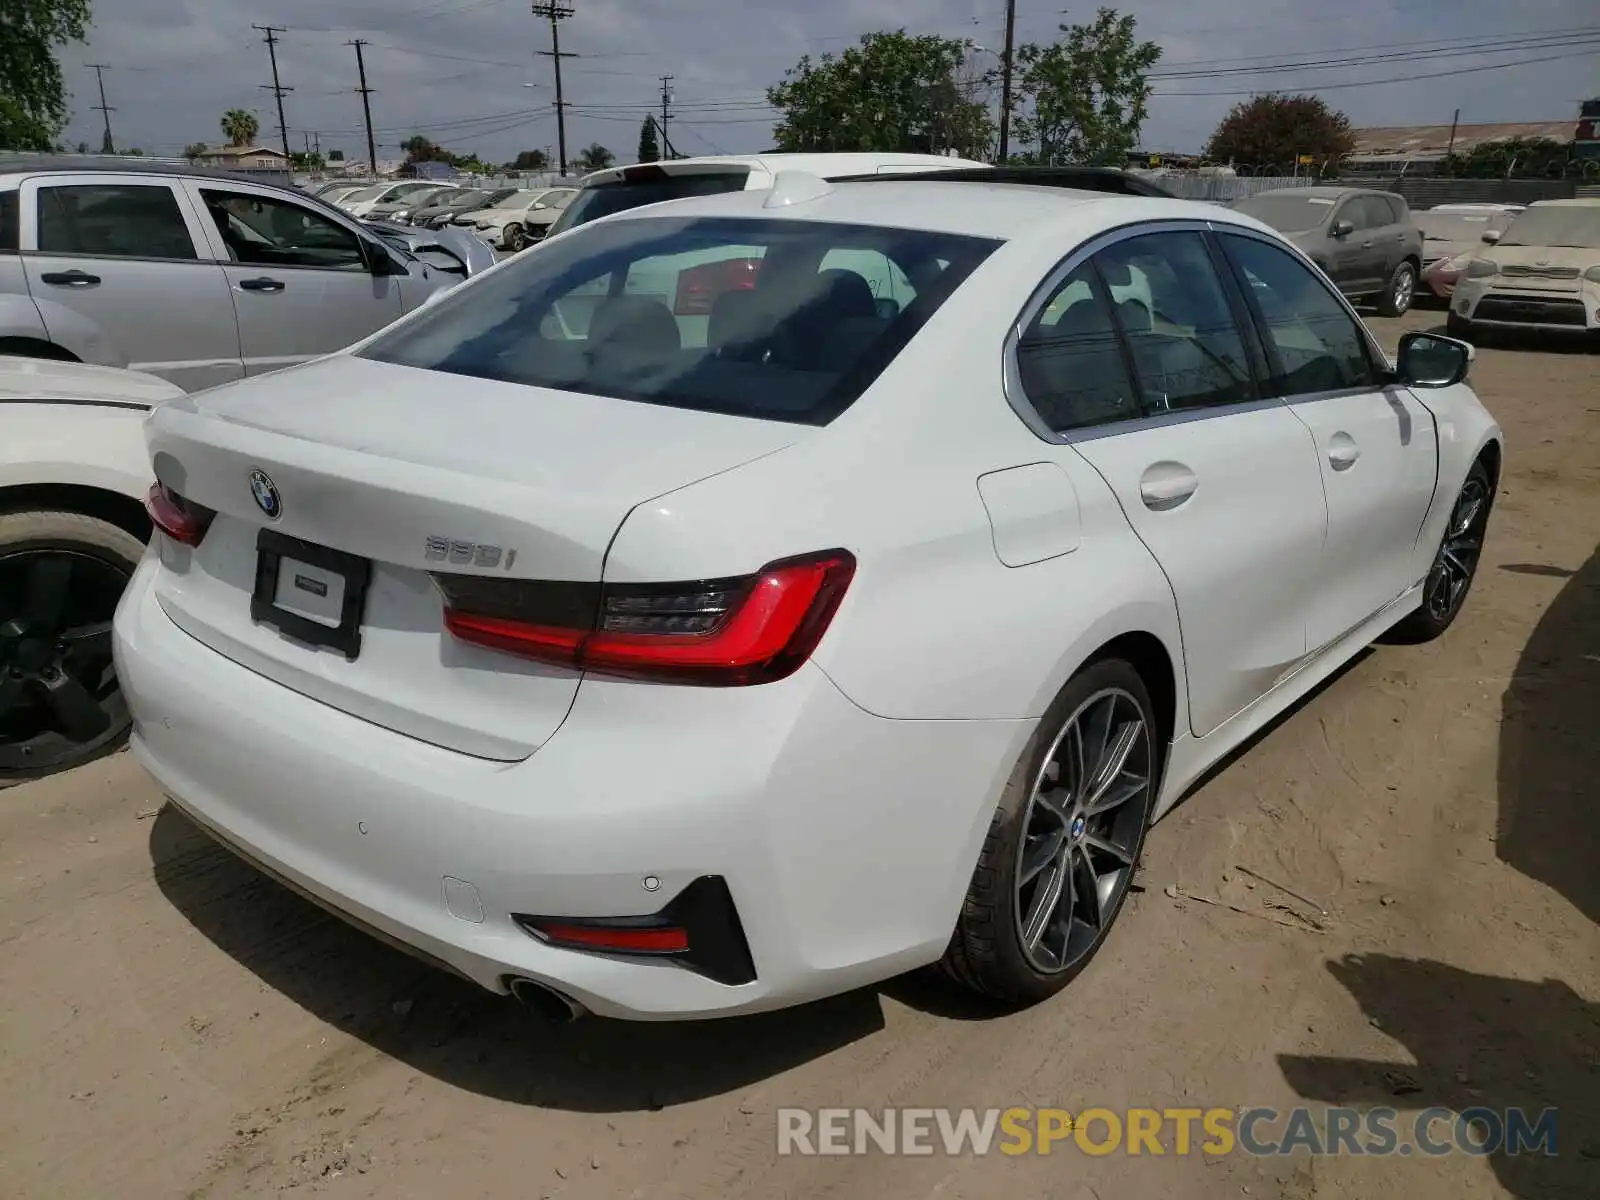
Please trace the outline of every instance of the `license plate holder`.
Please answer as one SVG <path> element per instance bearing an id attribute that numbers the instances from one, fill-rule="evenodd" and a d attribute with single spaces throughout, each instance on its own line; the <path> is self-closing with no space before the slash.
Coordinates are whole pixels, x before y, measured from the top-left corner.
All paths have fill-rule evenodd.
<path id="1" fill-rule="evenodd" d="M 359 656 L 362 640 L 361 626 L 371 573 L 370 560 L 301 540 L 264 527 L 258 532 L 256 577 L 250 607 L 252 621 L 277 628 L 283 634 L 313 647 L 334 649 L 352 662 Z"/>

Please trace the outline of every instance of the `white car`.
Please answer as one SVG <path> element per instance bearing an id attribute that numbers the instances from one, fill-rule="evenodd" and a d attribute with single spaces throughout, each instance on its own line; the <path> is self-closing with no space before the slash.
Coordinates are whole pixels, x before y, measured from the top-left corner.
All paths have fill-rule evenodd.
<path id="1" fill-rule="evenodd" d="M 491 248 L 515 253 L 542 239 L 577 192 L 573 188 L 521 189 L 488 207 L 465 213 L 453 218 L 453 225 L 472 229 Z"/>
<path id="2" fill-rule="evenodd" d="M 1600 196 L 1534 202 L 1507 224 L 1482 236 L 1485 243 L 1464 265 L 1456 284 L 1446 325 L 1453 336 L 1466 337 L 1494 331 L 1519 330 L 1600 339 Z"/>
<path id="3" fill-rule="evenodd" d="M 153 405 L 183 394 L 180 388 L 156 376 L 108 367 L 0 356 L 0 784 L 41 776 L 85 762 L 118 747 L 128 735 L 129 719 L 112 670 L 110 622 L 122 590 L 143 555 L 151 526 L 143 505 L 150 487 L 150 467 L 141 423 Z"/>
<path id="4" fill-rule="evenodd" d="M 135 720 L 132 749 L 178 806 L 227 845 L 352 920 L 488 987 L 553 1011 L 663 1020 L 769 1009 L 847 990 L 938 960 L 969 987 L 1016 1004 L 1050 996 L 1088 962 L 1120 910 L 1149 825 L 1221 759 L 1387 630 L 1427 639 L 1451 625 L 1469 588 L 1501 466 L 1501 431 L 1464 381 L 1472 348 L 1451 339 L 1408 333 L 1392 367 L 1351 308 L 1300 253 L 1260 221 L 1188 201 L 955 182 L 829 182 L 785 173 L 769 188 L 682 200 L 591 223 L 486 273 L 346 353 L 162 405 L 148 422 L 159 535 L 117 612 L 115 651 Z M 598 274 L 618 282 L 719 245 L 727 260 L 760 263 L 754 287 L 729 286 L 701 317 L 618 287 L 575 323 L 563 307 Z M 915 290 L 891 310 L 876 305 L 862 265 L 877 257 Z"/>
<path id="5" fill-rule="evenodd" d="M 396 182 L 379 182 L 344 194 L 337 199 L 336 206 L 356 217 L 365 217 L 375 208 L 406 197 L 433 191 L 441 186 L 438 180 L 408 180 Z"/>

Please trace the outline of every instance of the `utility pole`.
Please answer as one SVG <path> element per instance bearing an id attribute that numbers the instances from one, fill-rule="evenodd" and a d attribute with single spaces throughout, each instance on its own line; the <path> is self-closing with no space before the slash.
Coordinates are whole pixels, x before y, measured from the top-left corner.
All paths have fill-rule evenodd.
<path id="1" fill-rule="evenodd" d="M 101 153 L 110 154 L 115 154 L 113 139 L 109 119 L 109 113 L 116 110 L 107 104 L 103 81 L 103 71 L 110 68 L 104 64 L 84 64 L 96 70 L 101 104 L 91 107 L 102 112 L 104 120 L 104 139 Z"/>
<path id="2" fill-rule="evenodd" d="M 1009 145 L 1010 110 L 1012 94 L 1016 7 L 1015 0 L 1007 0 L 1004 33 L 1004 47 L 1002 55 L 1002 79 L 998 139 L 998 164 L 1004 164 L 1008 155 Z"/>
<path id="3" fill-rule="evenodd" d="M 1446 158 L 1453 157 L 1453 148 L 1456 138 L 1460 112 L 1458 107 L 1453 114 Z"/>
<path id="4" fill-rule="evenodd" d="M 534 16 L 547 19 L 550 25 L 551 39 L 551 51 L 538 51 L 539 55 L 551 57 L 554 65 L 555 105 L 557 122 L 560 175 L 565 178 L 567 172 L 567 150 L 565 128 L 565 108 L 561 62 L 564 57 L 576 57 L 571 53 L 563 53 L 559 46 L 559 22 L 572 16 L 575 10 L 569 0 L 534 0 L 531 11 Z"/>
<path id="5" fill-rule="evenodd" d="M 357 60 L 360 85 L 358 91 L 362 98 L 366 134 L 369 153 L 369 165 L 374 176 L 378 175 L 369 97 L 373 89 L 368 88 L 364 67 L 363 46 L 369 43 L 362 39 L 356 39 L 347 43 L 355 48 Z"/>
<path id="6" fill-rule="evenodd" d="M 291 159 L 287 134 L 287 129 L 283 106 L 283 96 L 294 88 L 283 88 L 280 81 L 276 59 L 277 34 L 286 31 L 283 27 L 252 25 L 252 27 L 264 34 L 264 40 L 268 46 L 273 78 L 272 85 L 259 85 L 273 92 L 276 100 L 279 121 L 279 125 L 286 170 L 289 166 Z"/>
<path id="7" fill-rule="evenodd" d="M 669 158 L 674 157 L 670 150 L 670 143 L 668 137 L 668 125 L 671 115 L 670 107 L 673 99 L 672 83 L 674 78 L 671 74 L 660 76 L 661 90 L 661 110 L 660 131 L 664 156 Z"/>

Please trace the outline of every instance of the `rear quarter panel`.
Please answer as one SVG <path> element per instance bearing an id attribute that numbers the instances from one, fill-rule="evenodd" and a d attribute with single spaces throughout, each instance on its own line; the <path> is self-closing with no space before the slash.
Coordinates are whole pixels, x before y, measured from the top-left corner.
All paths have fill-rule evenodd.
<path id="1" fill-rule="evenodd" d="M 0 505 L 4 488 L 30 484 L 72 484 L 109 490 L 142 501 L 153 479 L 143 435 L 145 410 L 68 401 L 29 402 L 0 398 Z"/>
<path id="2" fill-rule="evenodd" d="M 1436 389 L 1412 389 L 1412 395 L 1435 417 L 1439 454 L 1439 467 L 1435 495 L 1418 538 L 1415 578 L 1421 579 L 1425 575 L 1441 540 L 1452 508 L 1471 467 L 1485 452 L 1490 443 L 1496 444 L 1502 456 L 1497 482 L 1504 477 L 1504 434 L 1499 424 L 1479 399 L 1469 383 L 1464 382 L 1448 388 Z"/>

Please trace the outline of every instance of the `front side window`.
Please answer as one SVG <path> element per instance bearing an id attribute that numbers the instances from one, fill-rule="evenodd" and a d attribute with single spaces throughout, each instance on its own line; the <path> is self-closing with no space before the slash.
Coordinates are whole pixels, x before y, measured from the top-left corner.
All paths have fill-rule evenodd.
<path id="1" fill-rule="evenodd" d="M 1134 236 L 1107 246 L 1093 258 L 1114 300 L 1116 318 L 1130 349 L 1144 408 L 1152 414 L 1241 403 L 1256 399 L 1254 380 L 1244 343 L 1225 292 L 1200 233 L 1164 232 Z"/>
<path id="2" fill-rule="evenodd" d="M 1291 396 L 1347 389 L 1378 387 L 1364 332 L 1337 299 L 1310 269 L 1287 251 L 1253 238 L 1221 233 L 1220 242 L 1236 268 L 1261 317 L 1263 333 L 1277 360 L 1276 392 Z"/>
<path id="3" fill-rule="evenodd" d="M 600 225 L 556 242 L 447 297 L 362 350 L 363 357 L 419 368 L 664 405 L 810 424 L 826 424 L 863 392 L 945 299 L 998 244 L 989 240 L 898 229 L 788 220 L 689 219 L 640 217 Z M 908 307 L 890 314 L 880 309 L 868 280 L 854 271 L 824 264 L 844 254 L 878 254 L 922 287 Z"/>
<path id="4" fill-rule="evenodd" d="M 323 216 L 290 201 L 267 196 L 203 188 L 200 195 L 235 263 L 283 268 L 300 267 L 354 270 L 368 269 L 360 241 L 353 233 Z"/>
<path id="5" fill-rule="evenodd" d="M 37 202 L 37 245 L 40 252 L 136 258 L 195 260 L 198 256 L 172 187 L 162 185 L 98 184 L 39 187 Z"/>
<path id="6" fill-rule="evenodd" d="M 1128 376 L 1109 301 L 1090 263 L 1084 263 L 1067 276 L 1019 338 L 1016 352 L 1019 377 L 1027 398 L 1051 431 L 1061 433 L 1136 417 L 1141 414 Z"/>

